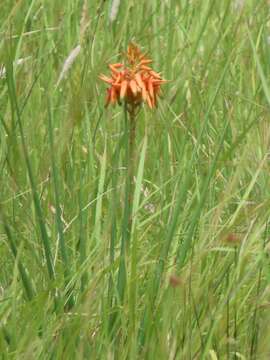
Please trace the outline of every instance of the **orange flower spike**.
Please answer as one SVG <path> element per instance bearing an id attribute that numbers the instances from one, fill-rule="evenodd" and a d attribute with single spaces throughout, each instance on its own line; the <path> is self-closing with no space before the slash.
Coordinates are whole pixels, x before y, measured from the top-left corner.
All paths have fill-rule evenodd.
<path id="1" fill-rule="evenodd" d="M 128 47 L 127 51 L 125 55 L 126 60 L 125 64 L 122 63 L 108 64 L 111 71 L 111 78 L 101 74 L 99 78 L 110 86 L 106 100 L 106 106 L 109 104 L 115 104 L 116 100 L 120 105 L 120 100 L 124 99 L 130 110 L 135 108 L 143 102 L 145 102 L 151 109 L 157 105 L 157 98 L 160 92 L 160 86 L 167 81 L 163 80 L 160 74 L 156 72 L 148 65 L 153 62 L 145 54 L 141 52 L 137 45 L 131 43 Z"/>

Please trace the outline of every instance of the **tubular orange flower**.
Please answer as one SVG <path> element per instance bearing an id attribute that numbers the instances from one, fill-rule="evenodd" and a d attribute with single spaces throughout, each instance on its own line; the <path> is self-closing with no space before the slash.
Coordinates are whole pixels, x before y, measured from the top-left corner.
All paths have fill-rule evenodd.
<path id="1" fill-rule="evenodd" d="M 115 104 L 117 101 L 120 105 L 122 100 L 123 100 L 134 109 L 144 101 L 151 109 L 157 106 L 157 98 L 160 93 L 160 86 L 167 81 L 162 79 L 160 74 L 156 72 L 148 65 L 152 63 L 152 60 L 146 57 L 135 44 L 131 43 L 128 47 L 128 49 L 125 55 L 126 59 L 126 64 L 119 63 L 113 64 L 108 64 L 111 72 L 111 77 L 108 77 L 102 74 L 98 77 L 110 86 L 107 90 L 106 107 L 110 104 Z"/>

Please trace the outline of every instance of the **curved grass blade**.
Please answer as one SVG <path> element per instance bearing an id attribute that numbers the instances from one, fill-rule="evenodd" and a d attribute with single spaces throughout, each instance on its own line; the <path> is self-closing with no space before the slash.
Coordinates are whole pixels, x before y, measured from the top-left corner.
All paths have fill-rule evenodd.
<path id="1" fill-rule="evenodd" d="M 16 93 L 16 88 L 14 76 L 13 65 L 13 61 L 9 58 L 6 65 L 7 73 L 6 80 L 7 78 L 8 93 L 12 110 L 16 114 L 22 145 L 23 154 L 26 165 L 28 175 L 33 197 L 34 204 L 36 215 L 36 219 L 40 230 L 42 243 L 45 255 L 47 268 L 50 280 L 51 279 L 52 281 L 55 277 L 55 273 L 53 264 L 52 259 L 51 248 L 49 239 L 45 225 L 45 221 L 42 210 L 39 197 L 36 186 L 27 147 L 21 117 L 19 106 Z"/>

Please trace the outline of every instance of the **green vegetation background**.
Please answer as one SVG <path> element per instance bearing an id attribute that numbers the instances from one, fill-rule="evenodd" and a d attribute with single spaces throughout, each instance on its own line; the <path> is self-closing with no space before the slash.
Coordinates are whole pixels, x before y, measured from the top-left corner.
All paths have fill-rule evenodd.
<path id="1" fill-rule="evenodd" d="M 270 269 L 269 258 L 269 161 L 270 129 L 269 125 L 270 23 L 270 3 L 264 0 L 163 0 L 119 1 L 119 8 L 116 1 L 78 0 L 2 0 L 0 15 L 0 352 L 3 359 L 270 359 L 269 310 Z M 107 63 L 118 62 L 130 41 L 134 41 L 154 59 L 153 67 L 171 81 L 163 87 L 163 96 L 156 110 L 141 109 L 137 121 L 135 179 L 132 209 L 133 223 L 131 238 L 126 240 L 125 190 L 126 172 L 124 110 L 120 107 L 104 109 L 105 87 L 98 78 L 99 73 L 107 73 Z M 125 258 L 120 258 L 120 247 L 125 249 Z M 125 273 L 119 271 L 124 259 Z"/>

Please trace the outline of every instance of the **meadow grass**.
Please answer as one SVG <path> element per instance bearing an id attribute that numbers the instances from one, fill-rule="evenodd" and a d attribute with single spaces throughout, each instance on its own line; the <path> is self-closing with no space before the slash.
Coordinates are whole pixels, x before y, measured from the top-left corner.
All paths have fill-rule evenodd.
<path id="1" fill-rule="evenodd" d="M 269 239 L 270 231 L 269 165 L 270 128 L 269 124 L 270 88 L 270 4 L 264 0 L 163 0 L 114 1 L 82 0 L 20 0 L 16 1 L 2 0 L 0 16 L 0 359 L 270 359 L 269 311 L 270 281 Z M 118 62 L 131 40 L 137 43 L 154 61 L 152 66 L 171 82 L 164 85 L 158 109 L 150 110 L 143 106 L 137 118 L 133 186 L 128 186 L 127 135 L 124 106 L 104 108 L 106 86 L 97 78 L 100 73 L 108 73 L 107 63 Z M 129 213 L 132 213 L 132 225 L 127 235 Z"/>

